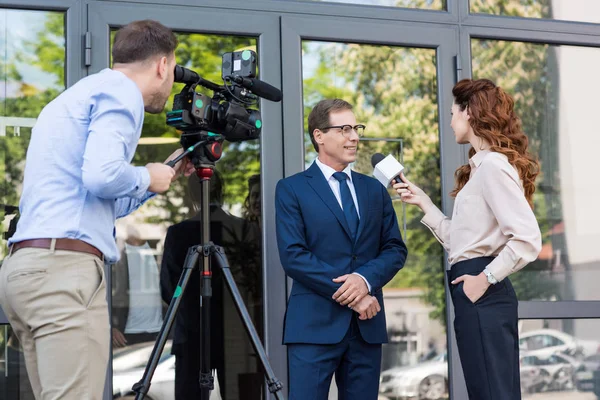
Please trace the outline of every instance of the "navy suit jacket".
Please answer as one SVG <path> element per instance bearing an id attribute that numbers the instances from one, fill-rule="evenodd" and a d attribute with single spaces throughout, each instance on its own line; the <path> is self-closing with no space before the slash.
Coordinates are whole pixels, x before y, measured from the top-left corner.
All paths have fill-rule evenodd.
<path id="1" fill-rule="evenodd" d="M 405 264 L 407 249 L 401 237 L 396 217 L 390 197 L 385 187 L 375 179 L 352 171 L 352 179 L 357 197 L 360 219 L 356 240 L 352 240 L 344 214 L 334 194 L 319 167 L 314 163 L 305 171 L 279 181 L 276 190 L 276 218 L 277 236 L 280 259 L 286 274 L 294 280 L 287 308 L 284 327 L 283 343 L 335 344 L 341 342 L 349 328 L 354 311 L 337 303 L 332 297 L 341 284 L 332 281 L 336 277 L 357 272 L 367 279 L 382 309 L 374 318 L 358 322 L 361 335 L 366 342 L 374 344 L 387 343 L 387 336 L 382 288 Z"/>

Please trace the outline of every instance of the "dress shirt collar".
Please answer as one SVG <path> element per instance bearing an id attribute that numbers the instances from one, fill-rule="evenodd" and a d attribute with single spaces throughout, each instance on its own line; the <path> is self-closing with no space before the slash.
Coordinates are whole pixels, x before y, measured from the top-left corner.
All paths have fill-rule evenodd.
<path id="1" fill-rule="evenodd" d="M 486 156 L 492 152 L 489 150 L 482 150 L 478 152 L 469 160 L 469 163 L 472 169 L 475 169 L 479 167 Z"/>
<path id="2" fill-rule="evenodd" d="M 331 180 L 330 179 L 333 175 L 337 171 L 331 167 L 321 162 L 318 157 L 315 160 L 315 162 L 322 172 L 327 181 Z M 352 182 L 352 177 L 351 170 L 352 172 L 350 165 L 348 165 L 342 172 L 343 172 L 347 175 L 348 175 L 350 182 Z"/>

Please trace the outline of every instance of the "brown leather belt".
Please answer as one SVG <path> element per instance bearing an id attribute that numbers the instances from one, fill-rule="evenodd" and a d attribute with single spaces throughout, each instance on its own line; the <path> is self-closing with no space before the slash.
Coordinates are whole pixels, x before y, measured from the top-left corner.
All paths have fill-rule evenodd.
<path id="1" fill-rule="evenodd" d="M 87 243 L 76 239 L 60 238 L 56 239 L 55 250 L 64 250 L 80 252 L 92 254 L 103 260 L 103 254 L 95 247 Z M 32 239 L 18 242 L 13 244 L 11 251 L 13 253 L 22 248 L 37 248 L 50 249 L 51 245 L 52 239 Z"/>

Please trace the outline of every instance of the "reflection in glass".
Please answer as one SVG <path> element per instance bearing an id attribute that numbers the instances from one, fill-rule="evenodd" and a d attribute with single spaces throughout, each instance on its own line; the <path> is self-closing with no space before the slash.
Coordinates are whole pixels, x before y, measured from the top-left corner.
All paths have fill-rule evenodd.
<path id="1" fill-rule="evenodd" d="M 31 134 L 31 130 L 41 109 L 65 89 L 65 45 L 64 12 L 53 12 L 0 9 L 0 177 L 0 216 L 2 220 L 2 236 L 0 236 L 0 265 L 7 253 L 7 241 L 15 232 L 18 219 L 18 206 L 25 163 L 25 156 Z M 21 346 L 8 325 L 0 325 L 0 398 L 8 400 L 33 400 L 34 398 L 28 378 Z"/>
<path id="2" fill-rule="evenodd" d="M 557 398 L 581 399 L 581 400 L 594 398 L 591 392 L 600 393 L 600 325 L 600 319 L 579 319 L 577 320 L 519 320 L 521 375 L 521 385 L 524 399 L 530 398 L 543 400 Z"/>
<path id="3" fill-rule="evenodd" d="M 447 0 L 303 0 L 306 1 L 316 1 L 329 2 L 353 4 L 358 4 L 372 6 L 383 6 L 418 9 L 441 10 L 446 10 L 447 4 Z"/>
<path id="4" fill-rule="evenodd" d="M 188 248 L 200 244 L 201 220 L 199 177 L 193 175 L 188 179 L 180 179 L 174 182 L 167 193 L 155 197 L 139 210 L 127 217 L 116 221 L 117 242 L 122 250 L 120 265 L 115 265 L 112 270 L 113 386 L 115 396 L 122 395 L 141 377 L 151 349 L 182 271 Z M 224 247 L 233 274 L 258 333 L 262 338 L 262 278 L 261 249 L 260 145 L 258 140 L 233 143 L 224 142 L 222 158 L 216 163 L 215 174 L 211 180 L 210 207 L 212 242 Z M 211 367 L 216 369 L 214 397 L 225 400 L 243 398 L 260 399 L 263 379 L 259 363 L 219 270 L 213 261 L 213 296 L 211 300 Z M 195 398 L 199 372 L 199 273 L 196 269 L 183 296 L 182 304 L 149 393 L 157 398 L 174 399 Z M 194 34 L 177 34 L 180 45 L 176 51 L 177 63 L 195 71 L 210 81 L 221 83 L 221 55 L 226 52 L 248 49 L 256 50 L 256 40 L 252 38 Z M 146 114 L 141 138 L 133 163 L 139 165 L 163 160 L 180 146 L 178 133 L 166 124 L 166 112 L 171 110 L 174 95 L 180 92 L 183 86 L 176 83 L 165 110 L 158 115 Z M 212 97 L 213 92 L 198 86 L 198 91 Z"/>
<path id="5" fill-rule="evenodd" d="M 596 0 L 532 0 L 528 1 L 518 0 L 470 0 L 470 12 L 475 13 L 489 14 L 516 17 L 552 19 L 596 23 L 600 22 L 600 3 Z"/>
<path id="6" fill-rule="evenodd" d="M 0 9 L 0 106 L 0 174 L 3 178 L 0 182 L 0 201 L 3 220 L 3 233 L 16 229 L 17 216 L 25 156 L 32 128 L 40 111 L 65 88 L 64 72 L 65 58 L 65 46 L 64 13 Z M 6 255 L 7 235 L 3 234 L 0 240 L 0 260 Z"/>
<path id="7" fill-rule="evenodd" d="M 353 104 L 357 123 L 367 125 L 365 133 L 359 144 L 358 157 L 352 169 L 372 176 L 371 156 L 375 153 L 392 154 L 410 168 L 409 174 L 432 194 L 433 201 L 439 205 L 441 201 L 439 158 L 439 131 L 437 107 L 436 50 L 426 49 L 305 41 L 303 45 L 303 80 L 305 131 L 305 164 L 308 168 L 317 155 L 310 140 L 307 119 L 311 109 L 320 100 L 326 98 L 341 98 Z M 447 365 L 444 359 L 446 351 L 443 250 L 420 221 L 422 216 L 413 208 L 404 209 L 397 196 L 392 195 L 400 227 L 406 226 L 402 233 L 410 252 L 405 266 L 384 289 L 384 294 L 389 343 L 383 346 L 381 392 L 386 397 L 405 396 L 416 391 L 438 390 L 443 399 L 447 394 Z M 411 372 L 412 379 L 398 380 L 393 375 L 406 370 Z M 419 367 L 438 362 L 431 369 Z"/>
<path id="8" fill-rule="evenodd" d="M 473 78 L 490 78 L 514 95 L 518 112 L 522 119 L 524 132 L 528 135 L 532 152 L 540 157 L 541 169 L 534 198 L 534 210 L 543 235 L 543 247 L 538 259 L 510 277 L 520 300 L 599 300 L 600 296 L 595 284 L 600 278 L 600 252 L 597 244 L 600 239 L 600 215 L 597 211 L 595 177 L 589 166 L 589 161 L 595 159 L 600 140 L 597 131 L 596 94 L 600 87 L 595 66 L 600 62 L 600 49 L 594 48 L 476 39 L 471 42 L 473 58 Z"/>

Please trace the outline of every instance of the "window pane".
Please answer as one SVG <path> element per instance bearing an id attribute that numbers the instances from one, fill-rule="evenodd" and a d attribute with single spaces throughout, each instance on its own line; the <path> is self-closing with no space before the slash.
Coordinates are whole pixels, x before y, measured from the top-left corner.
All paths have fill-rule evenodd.
<path id="1" fill-rule="evenodd" d="M 353 170 L 372 176 L 371 156 L 375 153 L 392 154 L 404 164 L 410 166 L 410 172 L 439 205 L 441 201 L 439 158 L 439 130 L 437 104 L 436 51 L 428 49 L 304 41 L 303 46 L 303 68 L 305 135 L 305 159 L 307 168 L 317 156 L 310 140 L 307 120 L 312 107 L 319 101 L 326 98 L 341 98 L 353 104 L 357 123 L 366 125 L 365 135 L 359 144 L 358 155 Z M 447 376 L 443 254 L 441 248 L 429 231 L 419 221 L 422 216 L 416 207 L 404 208 L 398 196 L 391 192 L 401 231 L 410 253 L 405 266 L 384 288 L 384 297 L 389 343 L 383 346 L 381 392 L 387 397 L 412 396 L 419 387 L 419 381 L 397 379 L 398 367 L 405 367 L 418 373 L 424 362 L 432 364 L 431 380 L 424 380 L 432 387 L 438 388 L 442 396 L 447 394 L 446 380 Z"/>
<path id="2" fill-rule="evenodd" d="M 596 94 L 600 88 L 596 67 L 600 61 L 600 49 L 582 47 L 475 39 L 471 42 L 473 58 L 473 77 L 478 78 L 491 78 L 515 97 L 517 114 L 522 118 L 523 130 L 529 138 L 531 151 L 539 157 L 541 169 L 534 198 L 535 212 L 542 232 L 543 247 L 538 259 L 511 277 L 520 300 L 599 300 L 600 296 L 595 284 L 600 278 L 600 214 L 597 209 L 597 197 L 600 192 L 593 183 L 597 179 L 589 163 L 596 158 L 600 140 L 597 125 Z"/>
<path id="3" fill-rule="evenodd" d="M 559 398 L 563 399 L 584 400 L 597 398 L 593 393 L 600 394 L 600 319 L 552 319 L 548 320 L 519 320 L 519 339 L 521 370 L 521 385 L 524 398 L 542 400 Z"/>
<path id="4" fill-rule="evenodd" d="M 600 3 L 596 0 L 530 0 L 526 1 L 520 0 L 470 0 L 470 12 L 475 13 L 489 14 L 516 17 L 536 18 L 598 23 L 600 22 Z"/>
<path id="5" fill-rule="evenodd" d="M 25 163 L 25 156 L 32 129 L 40 110 L 65 89 L 65 44 L 64 13 L 58 12 L 0 9 L 0 177 L 0 209 L 2 220 L 2 235 L 0 239 L 0 263 L 7 254 L 7 240 L 15 233 L 18 216 L 18 208 Z M 33 396 L 25 368 L 22 352 L 18 341 L 8 325 L 0 325 L 0 398 L 8 400 L 33 400 Z"/>
<path id="6" fill-rule="evenodd" d="M 113 385 L 114 395 L 125 394 L 141 377 L 171 298 L 182 274 L 188 248 L 201 244 L 201 198 L 200 179 L 194 173 L 189 179 L 181 178 L 174 182 L 167 194 L 157 196 L 134 213 L 117 221 L 116 231 L 122 259 L 112 268 Z M 261 337 L 263 322 L 261 245 L 260 148 L 259 139 L 234 143 L 224 141 L 222 158 L 216 163 L 209 194 L 211 240 L 224 248 L 230 267 L 254 324 Z M 211 310 L 211 367 L 216 369 L 214 397 L 218 399 L 261 398 L 263 373 L 217 264 L 213 262 Z M 199 324 L 200 312 L 199 271 L 195 270 L 190 279 L 168 343 L 152 381 L 149 396 L 153 398 L 174 398 L 176 358 L 199 360 Z M 194 34 L 177 34 L 180 44 L 176 51 L 177 63 L 195 71 L 208 80 L 221 84 L 221 54 L 228 52 L 248 49 L 256 51 L 256 38 Z M 180 136 L 173 128 L 166 125 L 166 113 L 173 108 L 173 96 L 181 91 L 185 85 L 175 84 L 165 110 L 157 115 L 146 114 L 142 134 L 134 160 L 137 165 L 162 161 L 180 146 Z M 198 382 L 199 370 L 184 367 L 178 378 Z M 212 97 L 213 92 L 198 85 L 197 91 Z"/>
<path id="7" fill-rule="evenodd" d="M 305 1 L 313 1 L 337 3 L 358 4 L 372 6 L 384 6 L 406 8 L 437 10 L 446 10 L 447 5 L 447 0 L 302 0 Z"/>

